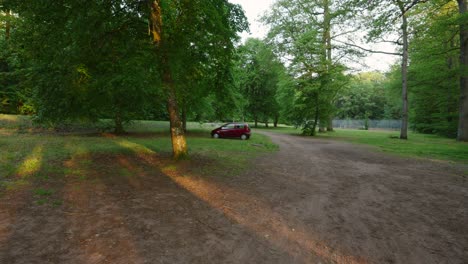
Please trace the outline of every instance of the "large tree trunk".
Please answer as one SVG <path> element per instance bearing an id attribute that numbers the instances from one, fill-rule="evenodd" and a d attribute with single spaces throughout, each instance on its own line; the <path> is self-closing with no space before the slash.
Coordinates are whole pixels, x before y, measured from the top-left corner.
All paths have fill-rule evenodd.
<path id="1" fill-rule="evenodd" d="M 459 117 L 457 136 L 457 141 L 468 141 L 468 73 L 468 27 L 463 19 L 460 23 L 460 84 Z M 462 16 L 466 13 L 467 9 L 467 0 L 457 0 L 459 8 L 459 12 Z"/>
<path id="2" fill-rule="evenodd" d="M 169 114 L 170 122 L 170 128 L 172 144 L 173 151 L 173 155 L 174 159 L 179 159 L 184 157 L 188 155 L 187 147 L 183 125 L 183 123 L 179 115 L 177 100 L 176 96 L 175 87 L 171 74 L 169 70 L 165 70 L 164 75 L 164 87 L 167 93 L 167 109 Z"/>
<path id="3" fill-rule="evenodd" d="M 334 131 L 333 126 L 333 116 L 331 114 L 328 116 L 327 127 L 327 131 L 332 132 Z"/>
<path id="4" fill-rule="evenodd" d="M 315 113 L 313 126 L 310 133 L 311 136 L 315 136 L 316 134 L 316 129 L 318 124 L 319 116 L 319 104 L 318 106 L 319 100 L 319 94 L 316 95 L 316 100 Z"/>
<path id="5" fill-rule="evenodd" d="M 400 134 L 400 139 L 407 139 L 408 137 L 407 133 L 408 127 L 408 89 L 407 85 L 408 73 L 408 30 L 407 15 L 403 4 L 401 4 L 400 9 L 402 13 L 402 32 L 403 46 L 402 67 L 401 71 L 402 75 L 402 124 Z"/>
<path id="6" fill-rule="evenodd" d="M 265 127 L 268 128 L 269 126 L 269 125 L 268 121 L 265 121 Z"/>
<path id="7" fill-rule="evenodd" d="M 274 120 L 274 127 L 277 128 L 279 120 L 279 115 L 275 115 Z"/>
<path id="8" fill-rule="evenodd" d="M 188 155 L 186 140 L 182 122 L 179 115 L 175 86 L 169 64 L 169 58 L 165 41 L 163 38 L 162 30 L 163 20 L 162 22 L 161 0 L 148 0 L 148 5 L 150 9 L 149 24 L 149 31 L 156 49 L 158 49 L 161 53 L 161 66 L 163 69 L 162 75 L 163 83 L 163 87 L 167 96 L 167 106 L 170 122 L 170 129 L 173 152 L 173 156 L 176 160 L 182 158 Z"/>
<path id="9" fill-rule="evenodd" d="M 254 120 L 254 127 L 257 128 L 258 126 L 258 119 L 255 115 Z"/>
<path id="10" fill-rule="evenodd" d="M 123 122 L 122 118 L 121 111 L 120 109 L 117 109 L 115 114 L 114 121 L 114 133 L 117 134 L 123 134 L 125 132 L 123 126 Z"/>

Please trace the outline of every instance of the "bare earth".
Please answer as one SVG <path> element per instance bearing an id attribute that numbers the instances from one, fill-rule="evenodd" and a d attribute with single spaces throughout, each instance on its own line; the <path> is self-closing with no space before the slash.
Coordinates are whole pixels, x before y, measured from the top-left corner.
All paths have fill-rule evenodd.
<path id="1" fill-rule="evenodd" d="M 132 156 L 96 156 L 105 168 L 95 172 L 95 181 L 82 181 L 65 177 L 49 186 L 57 191 L 52 195 L 64 203 L 56 206 L 38 205 L 30 190 L 11 193 L 0 198 L 0 263 L 271 263 L 468 263 L 468 181 L 463 168 L 446 163 L 403 158 L 373 151 L 369 148 L 336 141 L 329 141 L 268 133 L 280 147 L 280 151 L 254 160 L 251 170 L 241 175 L 219 175 L 211 177 L 199 177 L 189 170 L 179 171 L 165 164 L 163 158 L 149 155 Z M 116 166 L 124 168 L 131 173 L 131 177 L 111 177 Z M 73 169 L 80 165 L 72 159 L 63 165 Z"/>

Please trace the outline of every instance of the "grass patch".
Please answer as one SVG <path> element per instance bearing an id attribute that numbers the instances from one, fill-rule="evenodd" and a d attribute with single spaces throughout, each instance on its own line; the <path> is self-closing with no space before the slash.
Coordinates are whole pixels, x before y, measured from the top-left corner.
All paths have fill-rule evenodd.
<path id="1" fill-rule="evenodd" d="M 39 196 L 51 196 L 54 192 L 55 191 L 48 189 L 41 188 L 34 190 L 34 193 Z"/>
<path id="2" fill-rule="evenodd" d="M 96 181 L 96 172 L 117 178 L 130 178 L 135 174 L 151 170 L 147 168 L 134 168 L 132 162 L 125 166 L 117 162 L 118 157 L 130 160 L 134 157 L 157 155 L 170 161 L 172 149 L 168 122 L 150 121 L 134 121 L 127 128 L 128 134 L 117 136 L 110 134 L 93 132 L 86 134 L 72 132 L 66 133 L 49 131 L 45 133 L 28 130 L 28 126 L 34 126 L 28 117 L 20 116 L 0 115 L 0 194 L 26 186 L 32 186 L 34 194 L 42 200 L 48 198 L 46 190 L 38 189 L 43 183 L 62 179 L 71 180 L 77 183 L 85 181 Z M 212 139 L 209 132 L 217 125 L 211 124 L 202 124 L 194 122 L 188 124 L 188 130 L 187 139 L 190 157 L 188 161 L 172 162 L 163 165 L 175 169 L 188 164 L 195 164 L 193 172 L 201 176 L 224 177 L 238 173 L 246 168 L 250 160 L 261 154 L 274 151 L 278 148 L 268 137 L 255 133 L 250 140 L 228 139 Z M 41 182 L 37 185 L 30 185 L 35 182 Z M 108 157 L 113 160 L 102 160 Z M 200 165 L 195 165 L 200 161 Z"/>

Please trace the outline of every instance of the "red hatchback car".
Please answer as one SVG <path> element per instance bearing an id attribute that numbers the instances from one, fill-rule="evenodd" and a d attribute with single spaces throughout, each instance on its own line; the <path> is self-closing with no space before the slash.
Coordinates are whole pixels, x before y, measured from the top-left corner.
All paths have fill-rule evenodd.
<path id="1" fill-rule="evenodd" d="M 214 138 L 230 138 L 228 137 L 235 138 L 240 138 L 243 140 L 249 139 L 251 134 L 250 128 L 249 128 L 248 124 L 244 123 L 227 123 L 222 126 L 211 131 L 211 136 Z"/>

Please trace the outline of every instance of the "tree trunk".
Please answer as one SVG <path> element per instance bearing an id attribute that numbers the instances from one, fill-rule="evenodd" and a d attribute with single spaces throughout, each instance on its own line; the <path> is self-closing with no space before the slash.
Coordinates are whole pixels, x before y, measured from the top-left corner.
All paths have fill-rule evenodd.
<path id="1" fill-rule="evenodd" d="M 162 22 L 161 0 L 148 0 L 148 5 L 151 12 L 149 18 L 149 31 L 156 49 L 160 50 L 161 56 L 161 65 L 163 70 L 162 74 L 163 88 L 165 90 L 167 98 L 167 106 L 170 122 L 170 129 L 173 153 L 174 159 L 179 159 L 188 155 L 186 140 L 182 122 L 179 115 L 175 86 L 169 64 L 169 58 L 165 40 L 163 37 L 162 30 L 163 20 Z"/>
<path id="2" fill-rule="evenodd" d="M 403 50 L 402 63 L 402 67 L 401 71 L 402 75 L 402 124 L 400 134 L 400 139 L 408 139 L 407 133 L 408 127 L 408 89 L 407 85 L 408 73 L 408 30 L 407 15 L 404 8 L 403 4 L 401 4 L 400 9 L 402 13 L 402 20 L 403 18 L 402 27 Z"/>
<path id="3" fill-rule="evenodd" d="M 5 39 L 8 41 L 10 38 L 11 23 L 10 18 L 11 20 L 11 12 L 8 8 L 5 12 L 6 13 L 6 17 L 5 34 Z"/>
<path id="4" fill-rule="evenodd" d="M 117 110 L 114 120 L 115 127 L 114 128 L 114 133 L 117 134 L 122 134 L 126 131 L 124 131 L 122 119 L 120 110 Z"/>
<path id="5" fill-rule="evenodd" d="M 265 127 L 268 128 L 269 126 L 269 125 L 268 121 L 265 121 Z"/>
<path id="6" fill-rule="evenodd" d="M 331 114 L 330 114 L 328 118 L 327 125 L 327 130 L 328 132 L 332 132 L 334 131 L 333 126 L 333 118 Z"/>
<path id="7" fill-rule="evenodd" d="M 316 129 L 318 124 L 319 116 L 319 104 L 318 106 L 319 100 L 319 96 L 317 93 L 316 100 L 315 113 L 313 126 L 310 134 L 311 136 L 315 136 L 316 134 Z"/>
<path id="8" fill-rule="evenodd" d="M 256 117 L 254 117 L 254 127 L 257 128 L 258 126 L 258 118 Z"/>
<path id="9" fill-rule="evenodd" d="M 468 73 L 467 75 L 468 67 L 468 25 L 462 20 L 460 27 L 460 88 L 459 111 L 459 118 L 457 134 L 457 141 L 468 141 Z M 463 15 L 467 12 L 467 0 L 457 0 L 459 8 L 459 13 Z"/>
<path id="10" fill-rule="evenodd" d="M 323 33 L 322 40 L 324 48 L 323 53 L 323 57 L 324 69 L 323 78 L 325 79 L 322 83 L 323 89 L 329 89 L 332 87 L 325 87 L 330 85 L 329 78 L 332 62 L 332 56 L 331 33 L 331 19 L 332 19 L 330 11 L 330 0 L 323 0 L 324 15 L 323 26 Z M 327 131 L 333 131 L 333 127 L 329 123 L 331 116 L 327 115 L 325 120 L 320 120 L 319 132 L 323 133 Z M 326 102 L 331 109 L 332 105 L 331 99 L 330 98 L 330 102 Z"/>
<path id="11" fill-rule="evenodd" d="M 186 111 L 186 107 L 185 104 L 182 108 L 181 116 L 182 120 L 182 125 L 184 133 L 188 132 L 187 131 L 187 120 Z"/>
<path id="12" fill-rule="evenodd" d="M 172 79 L 170 72 L 166 70 L 164 74 L 164 86 L 166 90 L 168 98 L 167 99 L 167 109 L 169 114 L 170 122 L 171 142 L 172 140 L 173 156 L 175 160 L 186 157 L 188 153 L 184 130 L 183 123 L 179 116 L 177 100 L 175 90 L 175 86 Z"/>
<path id="13" fill-rule="evenodd" d="M 276 129 L 279 121 L 279 115 L 275 115 L 274 122 L 274 126 Z"/>
<path id="14" fill-rule="evenodd" d="M 452 95 L 450 86 L 447 86 L 446 103 L 446 114 L 447 128 L 446 134 L 449 134 L 450 132 L 449 130 L 450 124 L 453 120 L 453 116 L 451 114 L 453 110 Z M 447 69 L 451 72 L 454 66 L 454 59 L 450 54 L 447 58 Z M 448 45 L 445 46 L 447 50 L 455 48 L 455 44 L 453 39 L 452 38 Z"/>

